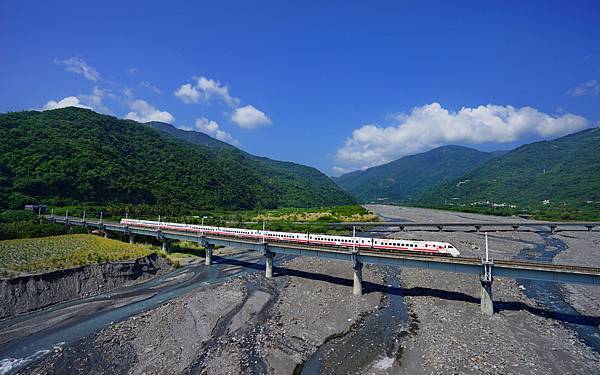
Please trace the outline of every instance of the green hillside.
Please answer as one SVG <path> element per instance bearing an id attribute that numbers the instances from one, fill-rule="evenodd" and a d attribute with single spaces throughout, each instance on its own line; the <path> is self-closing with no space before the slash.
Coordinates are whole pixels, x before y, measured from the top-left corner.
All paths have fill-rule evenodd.
<path id="1" fill-rule="evenodd" d="M 179 129 L 172 125 L 167 123 L 154 121 L 145 123 L 143 124 L 151 127 L 156 130 L 162 131 L 182 140 L 197 145 L 216 148 L 235 148 L 235 147 L 225 142 L 213 138 L 201 132 L 190 130 L 185 130 Z"/>
<path id="2" fill-rule="evenodd" d="M 0 114 L 0 207 L 22 208 L 24 203 L 39 202 L 56 205 L 99 204 L 140 204 L 183 209 L 243 209 L 277 207 L 305 207 L 352 204 L 354 199 L 335 185 L 329 178 L 315 169 L 298 165 L 257 158 L 232 147 L 210 147 L 191 144 L 136 122 L 98 114 L 78 107 L 40 112 L 34 111 Z"/>
<path id="3" fill-rule="evenodd" d="M 600 202 L 600 128 L 593 128 L 569 135 L 555 140 L 538 142 L 522 146 L 498 158 L 492 160 L 483 166 L 470 172 L 459 178 L 445 183 L 427 192 L 421 202 L 427 204 L 442 204 L 446 201 L 456 204 L 466 204 L 485 201 L 498 204 L 504 203 L 522 206 L 586 207 Z"/>
<path id="4" fill-rule="evenodd" d="M 460 146 L 443 146 L 424 153 L 404 157 L 386 164 L 370 168 L 364 171 L 357 171 L 349 173 L 334 179 L 337 184 L 355 196 L 361 201 L 368 202 L 380 201 L 401 202 L 410 202 L 419 199 L 424 192 L 434 186 L 449 180 L 463 175 L 467 172 L 482 165 L 494 157 L 492 154 Z"/>

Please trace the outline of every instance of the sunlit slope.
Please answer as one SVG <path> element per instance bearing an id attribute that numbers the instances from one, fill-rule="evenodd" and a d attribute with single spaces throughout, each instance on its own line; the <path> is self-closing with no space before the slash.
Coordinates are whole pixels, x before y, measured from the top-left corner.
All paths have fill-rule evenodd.
<path id="1" fill-rule="evenodd" d="M 569 135 L 555 140 L 538 142 L 522 146 L 496 159 L 491 160 L 483 166 L 470 172 L 459 178 L 441 185 L 428 192 L 421 201 L 426 203 L 441 204 L 445 201 L 459 203 L 486 201 L 497 203 L 511 203 L 523 205 L 542 205 L 545 200 L 548 205 L 575 204 L 583 205 L 600 200 L 600 129 L 594 128 Z"/>
<path id="2" fill-rule="evenodd" d="M 109 203 L 148 204 L 173 208 L 200 209 L 224 208 L 229 209 L 281 207 L 306 207 L 355 203 L 354 199 L 338 187 L 326 176 L 315 169 L 291 163 L 282 163 L 269 160 L 262 162 L 257 158 L 232 147 L 208 147 L 189 143 L 136 122 L 99 114 L 76 107 L 42 112 L 30 111 L 0 115 L 0 207 L 22 208 L 22 204 L 39 201 L 52 204 Z"/>

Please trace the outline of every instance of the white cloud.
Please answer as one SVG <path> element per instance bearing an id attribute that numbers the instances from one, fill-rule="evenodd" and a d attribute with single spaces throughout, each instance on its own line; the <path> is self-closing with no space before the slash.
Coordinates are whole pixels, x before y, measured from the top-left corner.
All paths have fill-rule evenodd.
<path id="1" fill-rule="evenodd" d="M 43 110 L 50 110 L 71 107 L 75 107 L 89 109 L 93 109 L 81 103 L 79 99 L 75 96 L 69 96 L 57 101 L 51 100 L 46 103 L 42 109 Z"/>
<path id="2" fill-rule="evenodd" d="M 600 95 L 600 82 L 594 80 L 590 80 L 579 85 L 569 90 L 567 94 L 574 96 L 581 96 L 589 94 L 594 95 Z"/>
<path id="3" fill-rule="evenodd" d="M 199 96 L 200 94 L 193 85 L 188 83 L 181 86 L 175 91 L 174 95 L 187 104 L 194 102 L 194 103 L 198 102 Z"/>
<path id="4" fill-rule="evenodd" d="M 161 94 L 161 90 L 159 88 L 148 81 L 142 81 L 141 83 L 140 81 L 140 86 L 145 88 L 157 94 Z"/>
<path id="5" fill-rule="evenodd" d="M 337 150 L 336 159 L 347 167 L 362 169 L 385 163 L 403 156 L 425 151 L 442 145 L 455 144 L 509 143 L 530 136 L 545 138 L 557 137 L 591 126 L 590 121 L 575 114 L 550 115 L 529 107 L 515 108 L 511 106 L 486 105 L 475 108 L 463 108 L 456 112 L 447 111 L 438 102 L 423 106 L 414 108 L 410 114 L 400 114 L 394 116 L 395 125 L 387 127 L 369 124 L 353 131 L 352 136 L 346 140 L 344 146 Z"/>
<path id="6" fill-rule="evenodd" d="M 129 67 L 128 72 L 129 74 L 133 75 L 139 72 L 139 69 L 134 67 L 130 68 Z"/>
<path id="7" fill-rule="evenodd" d="M 342 167 L 337 166 L 333 166 L 332 169 L 333 171 L 335 176 L 339 176 L 350 172 L 353 170 Z"/>
<path id="8" fill-rule="evenodd" d="M 240 143 L 235 139 L 228 133 L 220 129 L 218 123 L 203 117 L 195 120 L 195 125 L 198 130 L 211 136 L 217 139 L 231 144 L 237 145 Z"/>
<path id="9" fill-rule="evenodd" d="M 187 104 L 192 103 L 197 103 L 200 99 L 207 102 L 213 99 L 218 99 L 233 107 L 239 105 L 239 99 L 231 96 L 228 87 L 215 80 L 201 76 L 199 77 L 194 77 L 195 82 L 181 85 L 174 93 L 174 95 Z"/>
<path id="10" fill-rule="evenodd" d="M 156 108 L 144 100 L 139 99 L 130 103 L 129 106 L 132 111 L 126 114 L 125 118 L 144 123 L 145 122 L 156 121 L 170 123 L 174 122 L 175 118 L 167 111 L 161 111 Z"/>
<path id="11" fill-rule="evenodd" d="M 241 127 L 247 129 L 253 129 L 261 125 L 267 125 L 272 123 L 271 119 L 263 112 L 251 105 L 248 105 L 243 107 L 237 108 L 234 111 L 231 116 L 231 121 L 235 123 Z"/>
<path id="12" fill-rule="evenodd" d="M 57 65 L 65 66 L 66 70 L 83 76 L 87 79 L 95 82 L 100 79 L 100 73 L 92 66 L 88 65 L 86 61 L 80 58 L 76 57 L 72 57 L 62 60 L 54 60 Z"/>
<path id="13" fill-rule="evenodd" d="M 111 114 L 113 113 L 104 105 L 103 100 L 106 97 L 111 97 L 112 95 L 109 89 L 102 89 L 95 85 L 91 94 L 85 95 L 85 94 L 74 96 L 68 96 L 59 101 L 49 100 L 41 110 L 45 110 L 72 107 L 76 107 L 90 109 L 100 113 Z"/>

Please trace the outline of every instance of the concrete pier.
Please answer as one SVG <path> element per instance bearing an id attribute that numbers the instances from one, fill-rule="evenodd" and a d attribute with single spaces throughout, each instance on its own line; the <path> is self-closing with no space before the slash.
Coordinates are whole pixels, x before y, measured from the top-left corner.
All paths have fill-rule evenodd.
<path id="1" fill-rule="evenodd" d="M 353 267 L 353 294 L 358 296 L 362 295 L 362 273 L 363 263 L 359 261 L 357 257 L 358 253 L 353 251 L 351 258 Z"/>
<path id="2" fill-rule="evenodd" d="M 274 253 L 270 252 L 266 252 L 265 257 L 266 272 L 265 277 L 268 278 L 272 278 L 273 274 L 273 263 Z"/>
<path id="3" fill-rule="evenodd" d="M 168 240 L 164 239 L 163 238 L 162 245 L 162 249 L 164 252 L 168 252 Z"/>
<path id="4" fill-rule="evenodd" d="M 134 244 L 135 242 L 135 238 L 134 234 L 131 234 L 130 232 L 129 237 L 129 242 L 130 244 Z"/>
<path id="5" fill-rule="evenodd" d="M 214 245 L 206 245 L 205 250 L 205 264 L 206 266 L 210 266 L 212 264 L 213 246 Z"/>
<path id="6" fill-rule="evenodd" d="M 104 230 L 104 234 L 103 237 L 105 238 L 109 238 L 109 236 L 108 231 Z"/>
<path id="7" fill-rule="evenodd" d="M 494 313 L 493 301 L 492 292 L 492 282 L 481 279 L 481 303 L 480 308 L 482 313 L 491 317 Z"/>

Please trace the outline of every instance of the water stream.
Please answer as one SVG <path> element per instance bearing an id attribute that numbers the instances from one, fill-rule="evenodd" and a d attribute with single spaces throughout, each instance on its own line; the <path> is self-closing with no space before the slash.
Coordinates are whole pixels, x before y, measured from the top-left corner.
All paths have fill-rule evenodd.
<path id="1" fill-rule="evenodd" d="M 0 321 L 0 335 L 14 334 L 15 327 L 19 327 L 19 336 L 0 346 L 0 375 L 15 373 L 18 369 L 35 360 L 39 359 L 55 348 L 70 344 L 111 324 L 155 307 L 169 300 L 203 286 L 228 280 L 243 273 L 254 271 L 255 268 L 229 264 L 227 259 L 215 257 L 213 266 L 194 265 L 186 266 L 152 280 L 132 286 L 117 289 L 102 295 L 74 300 L 55 305 L 46 309 Z M 227 256 L 234 260 L 254 262 L 257 269 L 262 259 L 258 253 L 242 253 Z M 34 328 L 46 322 L 55 322 L 44 326 L 40 331 Z"/>
<path id="2" fill-rule="evenodd" d="M 559 283 L 517 279 L 517 283 L 525 288 L 524 294 L 529 298 L 539 303 L 547 308 L 550 315 L 555 316 L 558 320 L 563 321 L 566 326 L 574 330 L 582 341 L 590 348 L 596 352 L 600 353 L 600 327 L 590 322 L 583 316 L 566 300 L 564 291 Z M 563 241 L 547 232 L 539 232 L 544 242 L 543 244 L 535 243 L 533 248 L 526 248 L 520 251 L 516 258 L 522 260 L 552 263 L 555 256 L 567 249 L 567 245 Z"/>

